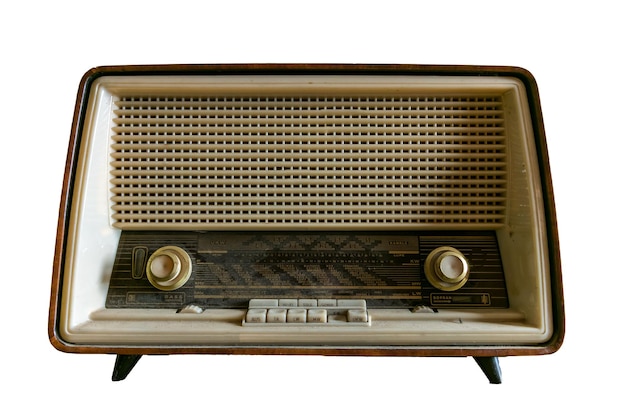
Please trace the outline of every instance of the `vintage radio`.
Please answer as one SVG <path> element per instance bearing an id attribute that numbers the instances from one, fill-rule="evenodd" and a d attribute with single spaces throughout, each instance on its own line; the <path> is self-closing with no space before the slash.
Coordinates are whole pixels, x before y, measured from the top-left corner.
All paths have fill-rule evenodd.
<path id="1" fill-rule="evenodd" d="M 501 381 L 498 356 L 549 354 L 560 348 L 565 330 L 557 229 L 545 137 L 536 83 L 526 70 L 510 67 L 377 65 L 183 65 L 104 67 L 89 70 L 80 83 L 62 193 L 52 285 L 49 334 L 54 347 L 65 352 L 117 354 L 113 380 L 124 379 L 142 355 L 187 353 L 448 356 L 473 356 L 493 384 Z"/>

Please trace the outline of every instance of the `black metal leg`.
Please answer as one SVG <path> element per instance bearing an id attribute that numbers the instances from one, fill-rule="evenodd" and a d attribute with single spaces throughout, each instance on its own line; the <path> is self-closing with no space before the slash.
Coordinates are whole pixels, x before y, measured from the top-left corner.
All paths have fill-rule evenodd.
<path id="1" fill-rule="evenodd" d="M 499 363 L 498 357 L 474 357 L 475 360 L 488 379 L 491 384 L 499 384 L 502 382 L 501 371 Z"/>
<path id="2" fill-rule="evenodd" d="M 125 379 L 140 359 L 142 355 L 117 355 L 113 372 L 112 379 L 114 381 L 120 381 Z"/>

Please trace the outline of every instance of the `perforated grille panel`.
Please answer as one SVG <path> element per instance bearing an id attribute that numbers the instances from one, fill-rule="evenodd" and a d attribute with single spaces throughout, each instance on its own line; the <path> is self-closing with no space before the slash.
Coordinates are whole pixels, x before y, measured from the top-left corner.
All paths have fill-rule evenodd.
<path id="1" fill-rule="evenodd" d="M 334 96 L 297 95 L 236 97 L 210 96 L 137 95 L 116 97 L 113 123 L 111 175 L 114 226 L 124 229 L 152 228 L 159 229 L 265 229 L 392 228 L 499 226 L 504 222 L 506 204 L 507 158 L 502 96 L 498 94 L 452 95 L 365 96 L 361 94 Z"/>

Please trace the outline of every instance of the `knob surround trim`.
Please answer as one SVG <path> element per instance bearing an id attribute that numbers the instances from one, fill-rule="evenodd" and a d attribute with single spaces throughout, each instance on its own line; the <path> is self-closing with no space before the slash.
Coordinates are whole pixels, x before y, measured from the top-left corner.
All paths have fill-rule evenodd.
<path id="1" fill-rule="evenodd" d="M 442 246 L 434 250 L 427 256 L 424 269 L 427 278 L 431 285 L 443 291 L 454 291 L 464 286 L 468 279 L 469 275 L 469 263 L 463 254 L 458 250 L 452 247 Z"/>
<path id="2" fill-rule="evenodd" d="M 183 249 L 177 246 L 165 246 L 158 249 L 152 254 L 148 260 L 146 270 L 146 274 L 150 283 L 156 288 L 165 291 L 171 291 L 179 288 L 185 284 L 191 275 L 192 267 L 192 262 L 188 253 Z"/>

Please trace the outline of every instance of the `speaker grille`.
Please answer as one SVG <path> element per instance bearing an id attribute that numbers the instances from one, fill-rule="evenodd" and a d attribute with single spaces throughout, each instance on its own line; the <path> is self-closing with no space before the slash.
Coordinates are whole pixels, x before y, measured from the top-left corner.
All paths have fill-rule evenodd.
<path id="1" fill-rule="evenodd" d="M 111 184 L 114 226 L 123 229 L 172 229 L 383 228 L 500 226 L 504 222 L 506 203 L 507 163 L 503 102 L 500 94 L 381 96 L 327 96 L 251 96 L 243 97 L 150 95 L 116 96 L 114 103 Z"/>

